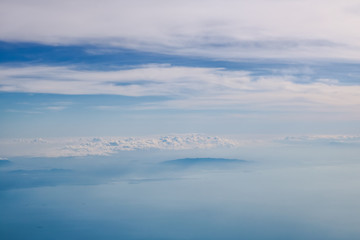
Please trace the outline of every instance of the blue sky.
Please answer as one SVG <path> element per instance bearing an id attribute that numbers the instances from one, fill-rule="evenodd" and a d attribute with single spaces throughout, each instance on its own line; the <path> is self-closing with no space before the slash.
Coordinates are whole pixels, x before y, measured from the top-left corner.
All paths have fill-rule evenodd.
<path id="1" fill-rule="evenodd" d="M 244 59 L 237 61 L 228 61 L 196 56 L 184 56 L 147 52 L 118 48 L 96 54 L 88 53 L 99 48 L 95 45 L 56 46 L 24 42 L 1 42 L 1 72 L 2 76 L 1 93 L 1 119 L 2 137 L 28 137 L 141 135 L 197 132 L 213 134 L 312 134 L 357 134 L 358 113 L 358 63 L 353 63 L 296 59 L 282 60 L 254 59 Z"/>
<path id="2" fill-rule="evenodd" d="M 130 0 L 0 0 L 0 213 L 0 239 L 124 239 L 133 240 L 166 239 L 235 239 L 292 239 L 347 240 L 360 239 L 359 164 L 360 146 L 360 0 Z"/>
<path id="3" fill-rule="evenodd" d="M 197 133 L 223 135 L 296 135 L 327 134 L 358 135 L 358 129 L 360 96 L 359 76 L 360 35 L 356 32 L 360 6 L 357 1 L 317 1 L 308 9 L 309 1 L 228 1 L 224 4 L 217 1 L 208 1 L 206 10 L 201 8 L 203 1 L 187 1 L 169 4 L 165 1 L 109 1 L 100 5 L 95 1 L 55 2 L 39 1 L 30 2 L 24 1 L 1 1 L 0 62 L 0 121 L 1 138 L 75 137 L 86 136 L 139 136 L 144 135 Z"/>

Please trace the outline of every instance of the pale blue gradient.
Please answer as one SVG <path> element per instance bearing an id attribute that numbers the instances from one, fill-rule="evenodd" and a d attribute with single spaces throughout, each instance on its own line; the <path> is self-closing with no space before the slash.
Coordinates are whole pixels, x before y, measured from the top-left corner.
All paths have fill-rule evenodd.
<path id="1" fill-rule="evenodd" d="M 254 149 L 234 150 L 227 153 L 222 149 L 210 151 L 203 150 L 193 151 L 151 151 L 122 153 L 112 157 L 50 158 L 10 158 L 11 164 L 1 167 L 1 182 L 0 191 L 1 201 L 0 235 L 8 239 L 120 239 L 291 239 L 356 239 L 360 237 L 358 216 L 359 212 L 359 192 L 355 190 L 359 180 L 358 148 L 295 146 Z M 168 160 L 173 160 L 185 157 L 206 157 L 210 155 L 245 159 L 249 161 L 220 167 L 209 167 L 203 158 L 202 163 L 184 168 L 174 168 L 162 163 Z"/>

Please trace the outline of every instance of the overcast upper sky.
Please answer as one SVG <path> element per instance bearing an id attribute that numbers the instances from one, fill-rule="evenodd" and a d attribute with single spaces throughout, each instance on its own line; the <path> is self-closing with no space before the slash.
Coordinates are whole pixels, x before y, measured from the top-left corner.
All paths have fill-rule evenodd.
<path id="1" fill-rule="evenodd" d="M 86 44 L 98 44 L 104 46 L 124 47 L 132 49 L 191 56 L 193 55 L 229 59 L 250 58 L 288 58 L 347 59 L 360 60 L 360 2 L 356 0 L 262 0 L 220 1 L 216 0 L 178 1 L 152 0 L 118 1 L 114 0 L 96 1 L 59 1 L 37 0 L 29 1 L 5 0 L 0 2 L 0 39 L 7 41 L 26 41 L 57 45 Z"/>
<path id="2" fill-rule="evenodd" d="M 283 135 L 340 134 L 355 135 L 360 134 L 358 126 L 360 119 L 360 30 L 360 1 L 311 0 L 171 1 L 152 0 L 144 1 L 30 1 L 2 0 L 0 4 L 0 129 L 2 138 L 25 137 L 92 136 L 121 136 L 196 133 L 224 135 L 265 134 Z"/>

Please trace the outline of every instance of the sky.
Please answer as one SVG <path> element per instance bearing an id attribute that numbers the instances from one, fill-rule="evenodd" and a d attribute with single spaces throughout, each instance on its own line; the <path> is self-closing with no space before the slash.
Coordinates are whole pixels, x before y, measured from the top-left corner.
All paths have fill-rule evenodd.
<path id="1" fill-rule="evenodd" d="M 360 5 L 358 1 L 310 1 L 258 0 L 254 1 L 205 1 L 189 1 L 104 1 L 1 1 L 0 5 L 0 56 L 1 138 L 87 136 L 138 136 L 143 135 L 197 133 L 224 135 L 240 134 L 360 134 L 357 125 L 359 120 L 360 88 L 359 83 L 360 35 L 357 30 L 360 23 Z"/>
<path id="2" fill-rule="evenodd" d="M 0 0 L 0 213 L 0 238 L 12 240 L 23 239 L 97 239 L 156 240 L 243 239 L 256 240 L 271 239 L 282 240 L 293 239 L 346 240 L 360 239 L 359 204 L 360 105 L 360 0 L 195 0 L 102 0 Z"/>

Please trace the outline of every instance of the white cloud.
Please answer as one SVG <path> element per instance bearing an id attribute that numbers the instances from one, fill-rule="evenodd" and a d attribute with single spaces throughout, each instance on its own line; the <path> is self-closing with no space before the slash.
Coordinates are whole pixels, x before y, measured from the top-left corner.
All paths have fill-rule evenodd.
<path id="1" fill-rule="evenodd" d="M 260 148 L 265 146 L 270 147 L 275 147 L 281 144 L 291 145 L 298 144 L 331 144 L 354 145 L 360 145 L 360 135 L 310 135 L 281 137 L 277 136 L 241 136 L 223 137 L 200 134 L 171 134 L 173 135 L 129 137 L 80 137 L 58 138 L 31 138 L 9 139 L 0 139 L 0 151 L 2 155 L 0 159 L 5 160 L 12 157 L 63 157 L 101 155 L 109 155 L 124 151 L 164 150 L 185 150 L 225 148 L 234 150 Z"/>
<path id="2" fill-rule="evenodd" d="M 28 67 L 0 67 L 0 76 L 1 80 L 0 91 L 5 92 L 19 92 L 65 94 L 110 94 L 128 96 L 163 96 L 171 99 L 153 103 L 144 103 L 140 108 L 201 109 L 235 109 L 244 106 L 252 110 L 281 110 L 290 111 L 303 110 L 317 112 L 334 112 L 338 111 L 359 114 L 360 96 L 360 85 L 343 85 L 335 79 L 323 79 L 304 83 L 297 77 L 289 75 L 269 76 L 257 76 L 245 71 L 232 71 L 219 68 L 209 68 L 179 67 L 167 65 L 148 65 L 130 69 L 111 71 L 97 71 L 79 70 L 68 67 L 38 66 Z M 49 107 L 56 107 L 52 110 L 61 110 L 67 106 L 57 104 Z M 109 109 L 116 110 L 116 106 L 98 106 L 104 110 Z"/>
<path id="3" fill-rule="evenodd" d="M 290 136 L 277 140 L 282 143 L 297 144 L 360 144 L 360 135 L 307 135 L 303 136 Z"/>
<path id="4" fill-rule="evenodd" d="M 141 137 L 93 137 L 71 138 L 54 138 L 44 139 L 40 138 L 30 139 L 4 139 L 0 140 L 0 149 L 3 155 L 8 157 L 21 156 L 46 157 L 86 156 L 91 155 L 107 155 L 122 151 L 151 150 L 151 149 L 160 150 L 179 150 L 202 149 L 207 149 L 223 147 L 238 147 L 241 145 L 239 141 L 213 136 L 209 136 L 198 134 L 179 134 L 177 135 Z"/>
<path id="5" fill-rule="evenodd" d="M 20 0 L 2 0 L 0 4 L 0 39 L 7 41 L 24 41 L 39 42 L 49 44 L 99 44 L 103 46 L 115 46 L 173 54 L 206 56 L 211 57 L 236 59 L 249 57 L 262 58 L 270 57 L 275 58 L 331 58 L 360 59 L 360 16 L 358 12 L 360 4 L 358 0 L 296 0 L 292 1 L 276 0 L 201 0 L 195 1 L 189 0 L 177 1 L 155 0 L 137 0 L 133 1 L 117 0 L 108 0 L 100 2 L 95 0 L 59 1 L 37 0 L 30 1 Z"/>
<path id="6" fill-rule="evenodd" d="M 43 108 L 46 110 L 55 111 L 60 111 L 66 109 L 66 107 L 64 106 L 48 106 Z"/>

